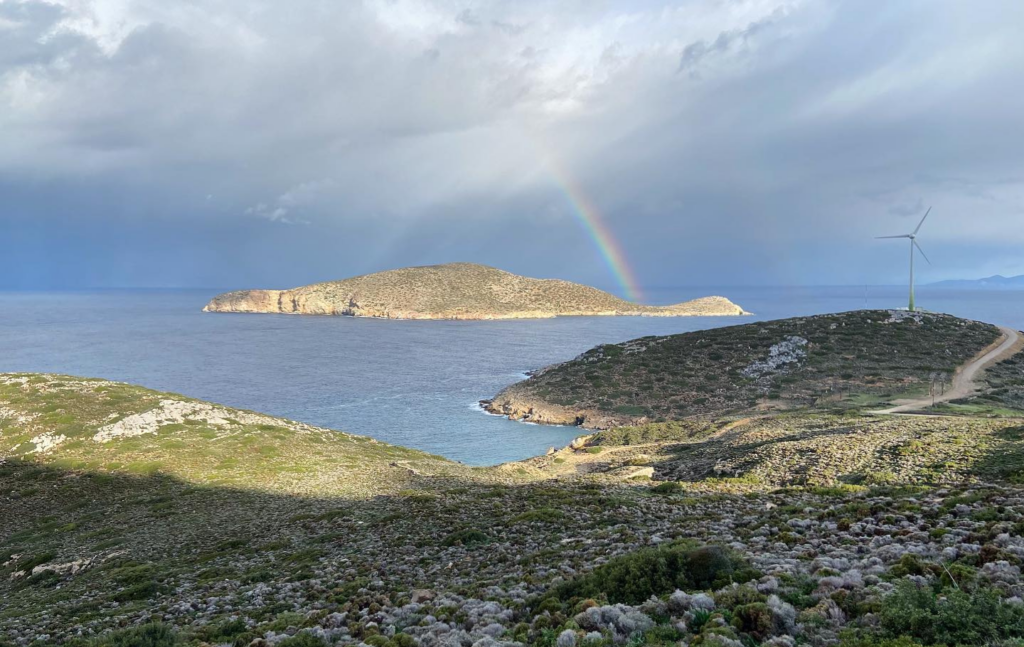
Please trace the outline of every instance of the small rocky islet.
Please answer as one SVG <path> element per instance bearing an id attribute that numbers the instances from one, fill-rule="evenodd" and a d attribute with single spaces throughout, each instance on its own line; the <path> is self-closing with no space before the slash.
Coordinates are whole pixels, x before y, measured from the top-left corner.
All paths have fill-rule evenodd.
<path id="1" fill-rule="evenodd" d="M 491 468 L 475 468 L 371 439 L 116 382 L 46 374 L 0 374 L 0 645 L 169 646 L 174 645 L 436 647 L 597 647 L 655 645 L 909 647 L 913 645 L 1022 645 L 1024 624 L 1024 365 L 1018 352 L 988 368 L 971 397 L 943 404 L 940 415 L 882 416 L 873 411 L 897 398 L 920 395 L 999 338 L 993 326 L 939 315 L 869 311 L 755 324 L 595 349 L 557 370 L 542 371 L 525 383 L 570 410 L 607 414 L 610 423 L 547 455 Z M 717 364 L 719 376 L 697 396 L 687 390 Z"/>
<path id="2" fill-rule="evenodd" d="M 403 268 L 285 290 L 240 290 L 215 296 L 203 309 L 208 312 L 270 313 L 350 316 L 395 319 L 477 320 L 550 318 L 560 316 L 734 316 L 748 314 L 739 306 L 720 296 L 710 296 L 672 305 L 650 306 L 627 301 L 599 289 L 562 280 L 529 278 L 491 267 L 472 263 L 451 263 L 440 265 Z"/>

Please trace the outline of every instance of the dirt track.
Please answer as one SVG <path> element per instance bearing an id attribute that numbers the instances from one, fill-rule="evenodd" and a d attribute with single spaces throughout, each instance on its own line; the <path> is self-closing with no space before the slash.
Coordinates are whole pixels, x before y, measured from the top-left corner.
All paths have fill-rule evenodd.
<path id="1" fill-rule="evenodd" d="M 874 411 L 875 414 L 896 414 L 925 409 L 937 403 L 963 398 L 973 394 L 979 388 L 974 379 L 986 368 L 1021 351 L 1024 346 L 1019 332 L 1012 329 L 1000 326 L 1003 336 L 959 369 L 953 377 L 952 387 L 943 394 L 934 397 L 930 396 L 913 400 L 902 401 L 896 406 L 882 410 Z"/>

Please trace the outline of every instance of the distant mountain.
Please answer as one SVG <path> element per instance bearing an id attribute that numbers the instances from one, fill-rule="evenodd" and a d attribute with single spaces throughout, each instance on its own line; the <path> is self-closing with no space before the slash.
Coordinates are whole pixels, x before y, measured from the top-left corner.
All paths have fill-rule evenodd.
<path id="1" fill-rule="evenodd" d="M 210 312 L 241 312 L 336 315 L 406 319 L 502 319 L 586 315 L 676 316 L 715 316 L 748 314 L 742 308 L 723 297 L 711 296 L 668 306 L 649 306 L 629 302 L 595 288 L 561 280 L 528 278 L 490 267 L 468 263 L 453 263 L 444 265 L 405 268 L 286 290 L 242 290 L 216 296 L 203 310 Z"/>
<path id="2" fill-rule="evenodd" d="M 932 283 L 928 286 L 935 287 L 992 290 L 1009 289 L 1024 289 L 1024 275 L 1020 275 L 1011 277 L 1005 277 L 1001 275 L 996 275 L 985 278 L 970 280 L 949 280 Z"/>

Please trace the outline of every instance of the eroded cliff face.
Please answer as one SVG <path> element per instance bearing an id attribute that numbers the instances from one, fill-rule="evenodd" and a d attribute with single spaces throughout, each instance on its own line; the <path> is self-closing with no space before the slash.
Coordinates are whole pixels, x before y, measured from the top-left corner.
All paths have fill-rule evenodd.
<path id="1" fill-rule="evenodd" d="M 285 312 L 281 307 L 281 301 L 284 291 L 276 290 L 244 290 L 222 294 L 215 297 L 203 308 L 203 312 L 239 312 L 254 313 Z"/>
<path id="2" fill-rule="evenodd" d="M 558 316 L 726 316 L 749 314 L 724 297 L 714 296 L 667 306 L 649 306 L 629 302 L 597 289 L 560 280 L 527 278 L 484 266 L 460 263 L 447 265 L 396 270 L 285 290 L 242 290 L 219 295 L 206 304 L 205 312 L 268 313 L 353 316 L 400 319 L 505 319 L 548 318 Z"/>
<path id="3" fill-rule="evenodd" d="M 573 426 L 596 430 L 646 422 L 646 419 L 637 419 L 626 416 L 619 416 L 591 409 L 577 409 L 552 404 L 529 394 L 521 393 L 514 385 L 502 391 L 492 400 L 484 400 L 479 403 L 489 413 L 505 416 L 512 420 L 539 424 Z"/>

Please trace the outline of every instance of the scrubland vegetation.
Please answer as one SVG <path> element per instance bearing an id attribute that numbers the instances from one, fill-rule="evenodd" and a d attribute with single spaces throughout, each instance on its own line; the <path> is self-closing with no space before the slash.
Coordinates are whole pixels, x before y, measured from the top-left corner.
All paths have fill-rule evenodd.
<path id="1" fill-rule="evenodd" d="M 574 360 L 543 369 L 526 381 L 513 385 L 495 397 L 490 410 L 536 421 L 575 423 L 598 428 L 640 422 L 719 417 L 728 414 L 768 408 L 855 408 L 881 405 L 898 398 L 924 394 L 949 385 L 956 369 L 1000 336 L 997 327 L 944 315 L 890 311 L 860 311 L 755 323 L 662 337 L 649 337 L 593 348 Z"/>
<path id="2" fill-rule="evenodd" d="M 873 312 L 856 322 L 846 315 L 782 323 L 747 338 L 730 354 L 724 341 L 683 340 L 700 364 L 721 353 L 727 382 L 750 366 L 785 366 L 788 407 L 653 421 L 598 431 L 548 455 L 492 468 L 469 468 L 441 458 L 325 429 L 122 384 L 52 375 L 0 375 L 0 641 L 4 647 L 65 644 L 81 647 L 284 646 L 365 645 L 371 647 L 639 647 L 643 645 L 908 647 L 912 645 L 1024 645 L 1024 418 L 1015 413 L 1018 362 L 1005 362 L 987 376 L 986 398 L 959 406 L 1000 407 L 1000 415 L 876 416 L 867 410 L 897 388 L 913 390 L 934 370 L 948 371 L 995 338 L 990 327 L 946 318 L 889 321 Z M 838 371 L 848 390 L 841 401 L 817 393 L 821 376 Z M 805 350 L 800 366 L 769 362 L 771 346 L 798 332 L 808 335 L 773 355 L 777 359 Z M 841 333 L 844 323 L 881 339 L 883 350 L 857 355 L 858 337 Z M 608 375 L 627 375 L 626 345 L 620 355 L 603 349 L 593 363 L 619 358 Z M 652 380 L 671 365 L 644 366 Z M 775 388 L 755 377 L 742 388 Z M 640 340 L 638 348 L 659 349 L 659 342 Z"/>

